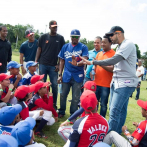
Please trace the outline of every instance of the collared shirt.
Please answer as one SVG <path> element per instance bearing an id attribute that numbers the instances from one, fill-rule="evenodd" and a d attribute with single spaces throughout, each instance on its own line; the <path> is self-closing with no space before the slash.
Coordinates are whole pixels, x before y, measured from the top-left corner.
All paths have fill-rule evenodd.
<path id="1" fill-rule="evenodd" d="M 97 52 L 94 48 L 93 50 L 91 50 L 87 53 L 89 53 L 89 59 L 87 60 L 92 61 L 93 59 L 94 58 L 95 58 L 97 54 L 98 53 L 104 50 L 102 49 L 101 49 L 98 51 Z M 90 78 L 90 73 L 92 70 L 93 65 L 87 65 L 86 72 L 86 76 L 84 77 Z"/>
<path id="2" fill-rule="evenodd" d="M 10 42 L 6 39 L 3 41 L 0 37 L 0 63 L 2 63 L 2 66 L 0 66 L 0 73 L 6 73 L 7 66 L 7 62 L 10 62 L 11 61 L 12 51 Z"/>
<path id="3" fill-rule="evenodd" d="M 84 66 L 74 66 L 68 61 L 72 61 L 72 55 L 75 55 L 77 62 L 79 62 L 82 60 L 79 57 L 79 55 L 85 57 L 83 56 L 88 57 L 88 50 L 87 46 L 79 42 L 76 46 L 72 46 L 72 44 L 70 43 L 64 45 L 61 50 L 58 56 L 60 58 L 65 60 L 64 70 L 63 77 L 63 82 L 67 83 L 71 80 L 72 76 L 76 82 L 81 83 L 83 81 L 84 77 Z"/>
<path id="4" fill-rule="evenodd" d="M 35 71 L 33 75 L 31 74 L 32 73 L 28 72 L 23 76 L 22 83 L 22 85 L 30 85 L 31 84 L 30 80 L 31 82 L 31 78 L 34 74 L 35 75 L 37 75 L 37 74 Z"/>
<path id="5" fill-rule="evenodd" d="M 137 87 L 138 81 L 138 79 L 136 75 L 136 59 L 137 61 L 136 49 L 135 45 L 129 40 L 125 39 L 121 44 L 121 45 L 118 46 L 116 50 L 116 54 L 120 55 L 125 59 L 121 61 L 114 65 L 113 76 L 112 82 L 111 83 L 115 82 L 115 89 L 123 87 Z"/>
<path id="6" fill-rule="evenodd" d="M 138 77 L 139 76 L 143 74 L 144 74 L 144 67 L 142 66 L 138 66 L 136 71 L 136 75 L 138 78 L 138 79 L 141 83 L 141 77 Z"/>

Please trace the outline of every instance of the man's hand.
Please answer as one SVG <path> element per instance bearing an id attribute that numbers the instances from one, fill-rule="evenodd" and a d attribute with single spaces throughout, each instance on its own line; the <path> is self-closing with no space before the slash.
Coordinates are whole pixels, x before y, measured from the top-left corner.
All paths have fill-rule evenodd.
<path id="1" fill-rule="evenodd" d="M 40 116 L 42 116 L 44 114 L 44 110 L 41 110 L 40 112 Z"/>
<path id="2" fill-rule="evenodd" d="M 125 131 L 126 129 L 127 131 L 127 126 L 123 126 L 122 129 L 123 134 Z"/>
<path id="3" fill-rule="evenodd" d="M 72 57 L 72 62 L 70 61 L 68 62 L 75 66 L 77 66 L 77 61 L 75 56 L 73 54 Z"/>
<path id="4" fill-rule="evenodd" d="M 20 73 L 17 75 L 17 80 L 20 81 L 22 77 Z"/>
<path id="5" fill-rule="evenodd" d="M 91 62 L 86 59 L 83 57 L 79 55 L 79 57 L 83 60 L 83 64 L 91 65 Z"/>
<path id="6" fill-rule="evenodd" d="M 9 89 L 13 89 L 14 87 L 13 83 L 12 85 L 11 83 L 9 86 Z"/>
<path id="7" fill-rule="evenodd" d="M 59 76 L 57 80 L 57 82 L 59 85 L 62 81 L 62 76 Z"/>
<path id="8" fill-rule="evenodd" d="M 58 72 L 59 70 L 59 65 L 56 65 L 55 68 L 55 72 Z"/>
<path id="9" fill-rule="evenodd" d="M 54 117 L 56 123 L 57 121 L 58 123 L 58 117 Z"/>
<path id="10" fill-rule="evenodd" d="M 138 127 L 138 123 L 137 122 L 133 122 L 133 125 L 136 127 Z"/>
<path id="11" fill-rule="evenodd" d="M 27 73 L 23 66 L 22 66 L 21 70 L 22 68 L 22 74 L 25 75 Z"/>
<path id="12" fill-rule="evenodd" d="M 63 122 L 60 126 L 60 127 L 65 126 L 70 124 L 70 122 L 68 122 L 67 120 Z"/>
<path id="13" fill-rule="evenodd" d="M 49 96 L 53 96 L 53 93 L 49 92 Z"/>

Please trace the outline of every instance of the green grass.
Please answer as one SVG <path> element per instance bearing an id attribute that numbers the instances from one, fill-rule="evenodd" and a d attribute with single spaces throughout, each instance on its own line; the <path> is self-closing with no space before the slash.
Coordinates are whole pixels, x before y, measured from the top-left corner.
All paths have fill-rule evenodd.
<path id="1" fill-rule="evenodd" d="M 67 105 L 66 116 L 63 118 L 59 119 L 59 121 L 52 126 L 47 126 L 43 129 L 44 133 L 48 136 L 48 139 L 44 139 L 36 137 L 35 141 L 40 142 L 41 142 L 47 146 L 48 147 L 63 147 L 63 146 L 65 143 L 59 136 L 57 133 L 58 128 L 60 124 L 68 118 L 70 114 L 69 115 L 69 110 L 70 104 L 67 100 Z M 129 99 L 128 110 L 127 118 L 126 121 L 125 125 L 127 126 L 129 131 L 132 133 L 135 129 L 135 128 L 132 124 L 132 122 L 139 122 L 145 119 L 143 118 L 142 117 L 141 112 L 141 108 L 137 105 L 137 101 L 135 100 L 136 90 L 133 94 L 133 97 Z M 140 97 L 141 100 L 147 100 L 147 91 L 146 89 L 147 85 L 147 81 L 143 81 L 141 84 L 141 88 Z M 19 53 L 15 52 L 14 51 L 12 58 L 12 60 L 19 62 Z M 60 98 L 58 94 L 58 101 L 57 105 L 59 109 L 60 106 Z M 68 99 L 70 99 L 72 98 L 71 91 L 68 96 Z M 106 119 L 108 120 L 109 116 L 109 111 L 107 111 Z"/>

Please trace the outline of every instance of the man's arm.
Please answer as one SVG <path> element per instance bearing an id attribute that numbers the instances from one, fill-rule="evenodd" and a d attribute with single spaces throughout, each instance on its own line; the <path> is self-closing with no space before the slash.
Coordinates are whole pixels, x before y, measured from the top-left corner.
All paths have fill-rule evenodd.
<path id="1" fill-rule="evenodd" d="M 62 82 L 62 74 L 65 62 L 65 60 L 61 58 L 59 60 L 59 76 L 57 82 L 60 83 Z"/>
<path id="2" fill-rule="evenodd" d="M 41 48 L 39 46 L 36 53 L 35 62 L 37 62 L 40 56 L 41 52 Z"/>
<path id="3" fill-rule="evenodd" d="M 22 53 L 20 53 L 20 64 L 24 65 L 23 64 L 23 60 L 24 54 Z M 21 66 L 22 74 L 25 75 L 26 74 L 26 70 L 25 70 L 24 66 Z"/>
<path id="4" fill-rule="evenodd" d="M 7 61 L 10 62 L 11 60 L 12 52 L 11 43 L 10 45 L 10 49 L 8 53 L 8 57 Z"/>
<path id="5" fill-rule="evenodd" d="M 19 82 L 22 78 L 21 74 L 19 73 L 17 76 L 17 78 L 14 84 L 13 84 L 14 86 L 13 91 L 16 87 L 17 89 L 17 86 Z M 20 85 L 19 84 L 19 86 L 20 86 Z"/>
<path id="6" fill-rule="evenodd" d="M 102 68 L 109 72 L 112 72 L 113 73 L 114 66 L 113 65 L 111 66 L 101 66 Z"/>

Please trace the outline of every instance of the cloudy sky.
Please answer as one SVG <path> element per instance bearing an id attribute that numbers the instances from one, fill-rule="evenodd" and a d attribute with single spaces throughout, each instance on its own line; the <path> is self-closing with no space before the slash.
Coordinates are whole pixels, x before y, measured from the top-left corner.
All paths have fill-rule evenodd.
<path id="1" fill-rule="evenodd" d="M 48 31 L 48 24 L 50 20 L 56 20 L 59 26 L 58 33 L 64 36 L 66 40 L 71 40 L 69 36 L 72 29 L 79 29 L 81 33 L 81 38 L 86 38 L 89 40 L 93 40 L 95 36 L 104 36 L 105 33 L 109 31 L 112 26 L 117 25 L 121 26 L 124 29 L 126 38 L 129 39 L 138 45 L 142 53 L 147 51 L 147 36 L 146 38 L 147 30 L 147 0 L 5 0 L 1 2 L 1 6 L 0 11 L 1 9 L 0 23 L 8 23 L 14 25 L 18 23 L 24 25 L 29 24 L 33 25 L 36 30 L 38 29 L 41 33 L 42 32 Z"/>

